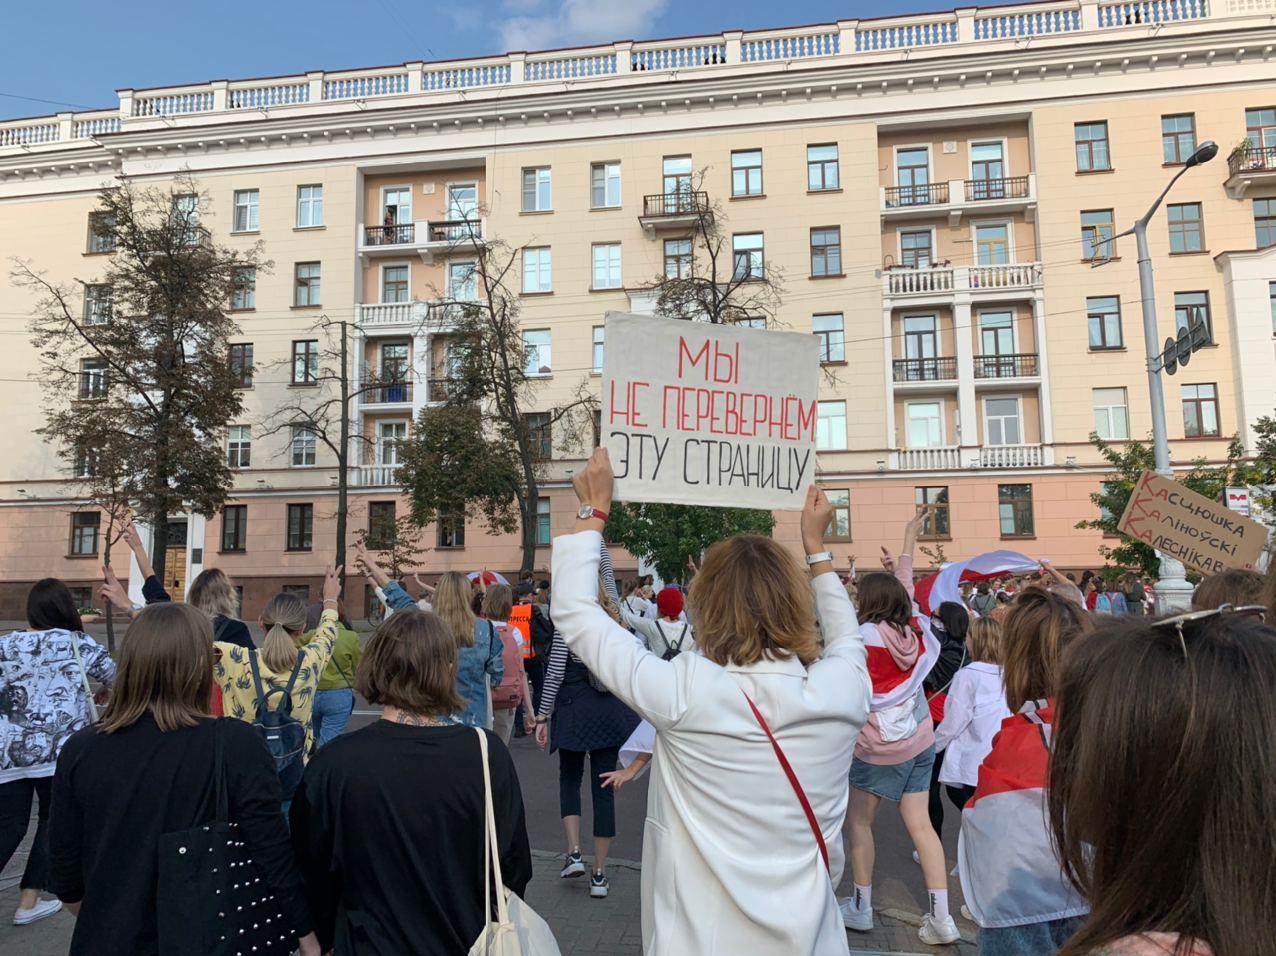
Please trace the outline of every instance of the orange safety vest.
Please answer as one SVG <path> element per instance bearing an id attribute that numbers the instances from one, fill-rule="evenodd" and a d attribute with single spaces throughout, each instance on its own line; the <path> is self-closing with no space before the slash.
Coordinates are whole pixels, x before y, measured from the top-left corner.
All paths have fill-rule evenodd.
<path id="1" fill-rule="evenodd" d="M 525 660 L 535 656 L 532 646 L 530 628 L 533 609 L 532 604 L 519 604 L 513 606 L 508 624 L 520 632 L 523 639 L 523 656 Z"/>

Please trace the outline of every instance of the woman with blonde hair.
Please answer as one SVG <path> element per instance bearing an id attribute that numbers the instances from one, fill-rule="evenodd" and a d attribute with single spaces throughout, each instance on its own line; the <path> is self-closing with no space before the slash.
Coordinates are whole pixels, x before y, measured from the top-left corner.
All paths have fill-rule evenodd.
<path id="1" fill-rule="evenodd" d="M 221 568 L 208 568 L 198 575 L 188 589 L 187 598 L 188 603 L 209 615 L 213 620 L 214 640 L 250 648 L 254 646 L 249 629 L 238 617 L 240 612 L 239 599 L 232 581 Z"/>
<path id="2" fill-rule="evenodd" d="M 312 709 L 317 686 L 332 654 L 337 635 L 338 602 L 341 568 L 327 567 L 323 591 L 324 608 L 313 639 L 303 647 L 307 621 L 307 604 L 296 595 L 281 592 L 266 605 L 259 622 L 265 634 L 260 649 L 219 642 L 214 643 L 221 655 L 214 666 L 214 676 L 222 688 L 225 715 L 258 724 L 267 712 L 283 712 L 290 722 L 299 722 L 305 732 L 299 753 L 276 756 L 282 786 L 285 812 L 300 778 L 302 768 L 314 750 Z"/>
<path id="3" fill-rule="evenodd" d="M 644 648 L 600 607 L 596 596 L 601 534 L 612 499 L 613 471 L 605 449 L 598 449 L 573 482 L 582 506 L 574 532 L 554 541 L 555 621 L 567 646 L 614 695 L 656 727 L 642 869 L 643 951 L 653 953 L 737 953 L 752 956 L 846 956 L 847 942 L 834 893 L 844 865 L 840 834 L 847 804 L 847 781 L 855 739 L 868 714 L 870 684 L 854 611 L 824 549 L 824 534 L 834 513 L 824 494 L 812 486 L 801 514 L 801 531 L 812 578 L 808 581 L 800 561 L 771 538 L 740 534 L 710 548 L 689 590 L 700 652 L 664 661 Z"/>
<path id="4" fill-rule="evenodd" d="M 433 596 L 433 609 L 456 642 L 458 653 L 456 690 L 465 707 L 455 715 L 466 726 L 491 728 L 492 716 L 489 706 L 490 689 L 500 685 L 504 672 L 501 640 L 473 613 L 470 583 L 466 576 L 457 572 L 447 572 L 440 577 Z M 355 543 L 356 563 L 385 593 L 387 606 L 396 612 L 417 607 L 402 585 L 390 578 L 361 543 Z"/>

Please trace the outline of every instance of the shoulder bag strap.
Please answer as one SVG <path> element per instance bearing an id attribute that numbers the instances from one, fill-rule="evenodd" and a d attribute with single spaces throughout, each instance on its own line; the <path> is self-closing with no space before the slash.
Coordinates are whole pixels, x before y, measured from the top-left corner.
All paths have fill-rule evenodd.
<path id="1" fill-rule="evenodd" d="M 258 717 L 268 710 L 268 703 L 260 675 L 257 659 L 257 653 L 255 648 L 248 648 L 248 654 L 249 662 L 255 689 L 257 713 Z"/>
<path id="2" fill-rule="evenodd" d="M 496 831 L 492 787 L 490 775 L 488 744 L 486 732 L 480 728 L 474 728 L 479 737 L 484 784 L 485 820 L 485 861 L 484 872 L 485 894 L 485 908 L 484 913 L 485 923 L 491 920 L 491 893 L 494 879 L 497 890 L 497 905 L 498 919 L 501 924 L 509 924 L 509 917 L 501 867 L 499 849 Z"/>
<path id="3" fill-rule="evenodd" d="M 796 775 L 763 716 L 747 693 L 743 693 L 756 720 L 767 736 L 797 798 L 801 805 L 818 846 L 825 868 L 829 871 L 829 861 L 828 852 L 824 837 L 809 801 Z"/>
<path id="4" fill-rule="evenodd" d="M 298 677 L 304 661 L 304 650 L 298 649 L 296 662 L 293 668 L 288 681 L 283 691 L 285 701 L 291 711 L 291 694 Z"/>
<path id="5" fill-rule="evenodd" d="M 678 639 L 678 643 L 676 649 L 680 651 L 682 650 L 682 645 L 689 627 L 689 623 L 684 623 L 683 627 Z"/>
<path id="6" fill-rule="evenodd" d="M 72 651 L 82 679 L 82 683 L 91 717 L 92 722 L 98 722 L 99 715 L 81 655 L 78 640 L 80 633 L 71 631 L 70 638 Z"/>

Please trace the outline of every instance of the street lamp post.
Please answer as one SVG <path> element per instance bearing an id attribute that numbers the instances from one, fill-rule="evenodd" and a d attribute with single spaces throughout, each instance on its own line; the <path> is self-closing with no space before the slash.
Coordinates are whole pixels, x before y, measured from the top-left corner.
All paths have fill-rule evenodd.
<path id="1" fill-rule="evenodd" d="M 1111 239 L 1133 234 L 1136 242 L 1148 382 L 1152 421 L 1155 473 L 1173 480 L 1163 389 L 1161 350 L 1157 317 L 1153 269 L 1147 242 L 1147 226 L 1176 182 L 1190 169 L 1212 160 L 1220 150 L 1215 142 L 1207 141 L 1199 146 L 1142 217 L 1128 230 Z M 1184 564 L 1163 552 L 1159 552 L 1159 571 L 1154 593 L 1157 613 L 1165 613 L 1188 608 L 1193 588 L 1187 580 Z"/>

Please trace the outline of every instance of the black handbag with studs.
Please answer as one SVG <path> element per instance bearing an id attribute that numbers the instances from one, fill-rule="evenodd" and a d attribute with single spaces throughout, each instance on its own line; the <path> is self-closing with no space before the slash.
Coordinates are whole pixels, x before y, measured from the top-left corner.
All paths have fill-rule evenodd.
<path id="1" fill-rule="evenodd" d="M 214 728 L 214 772 L 216 813 L 214 820 L 186 831 L 161 835 L 159 845 L 159 880 L 157 902 L 159 951 L 162 956 L 175 956 L 199 953 L 208 956 L 272 956 L 296 952 L 297 935 L 276 898 L 258 871 L 237 825 L 229 820 L 222 720 Z"/>

